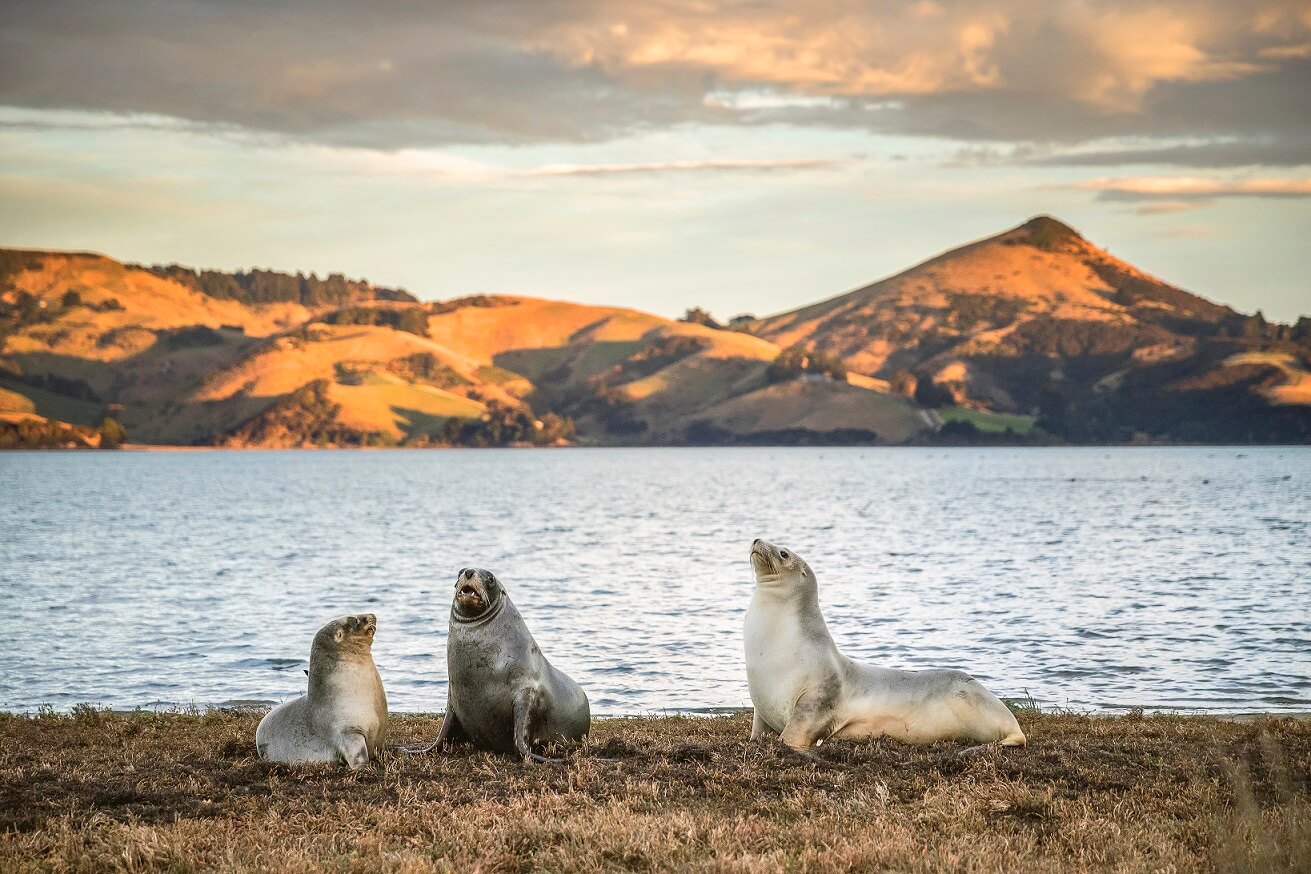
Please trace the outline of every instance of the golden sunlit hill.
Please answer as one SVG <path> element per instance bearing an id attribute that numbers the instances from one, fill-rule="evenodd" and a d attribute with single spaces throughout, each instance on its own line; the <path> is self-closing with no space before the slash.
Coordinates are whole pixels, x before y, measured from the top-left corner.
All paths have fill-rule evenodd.
<path id="1" fill-rule="evenodd" d="M 1246 316 L 1170 285 L 1108 254 L 1056 219 L 1041 216 L 1009 231 L 945 253 L 897 275 L 837 297 L 745 325 L 750 331 L 783 347 L 795 346 L 840 359 L 850 368 L 884 381 L 934 411 L 935 420 L 971 424 L 948 431 L 995 430 L 1001 413 L 1030 417 L 1059 438 L 1080 442 L 1118 442 L 1136 439 L 1199 441 L 1305 442 L 1311 438 L 1311 373 L 1311 318 L 1292 325 L 1268 324 L 1260 314 Z"/>
<path id="2" fill-rule="evenodd" d="M 89 446 L 134 443 L 243 446 L 655 444 L 857 444 L 927 442 L 1311 441 L 1311 319 L 1283 326 L 1206 301 L 1120 262 L 1053 218 L 1043 217 L 1000 235 L 946 253 L 887 280 L 792 312 L 720 326 L 698 309 L 679 322 L 634 310 L 515 296 L 480 296 L 437 302 L 334 274 L 325 278 L 263 270 L 236 273 L 128 265 L 94 254 L 0 250 L 0 446 Z"/>

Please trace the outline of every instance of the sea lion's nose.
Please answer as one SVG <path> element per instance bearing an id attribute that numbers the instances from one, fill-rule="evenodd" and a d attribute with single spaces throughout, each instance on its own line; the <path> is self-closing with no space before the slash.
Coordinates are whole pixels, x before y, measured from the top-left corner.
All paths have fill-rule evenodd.
<path id="1" fill-rule="evenodd" d="M 759 545 L 762 541 L 760 538 L 757 538 L 753 540 L 752 546 L 755 547 Z"/>
<path id="2" fill-rule="evenodd" d="M 472 568 L 465 568 L 462 573 L 463 578 L 468 579 L 473 579 L 475 576 L 475 570 Z"/>

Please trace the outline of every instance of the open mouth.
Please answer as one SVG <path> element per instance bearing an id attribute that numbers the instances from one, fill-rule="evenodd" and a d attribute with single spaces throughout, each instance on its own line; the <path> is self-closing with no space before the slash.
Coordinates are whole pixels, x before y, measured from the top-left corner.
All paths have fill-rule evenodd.
<path id="1" fill-rule="evenodd" d="M 455 599 L 457 605 L 464 611 L 481 611 L 486 605 L 486 599 L 480 589 L 471 583 L 463 583 L 457 587 Z"/>

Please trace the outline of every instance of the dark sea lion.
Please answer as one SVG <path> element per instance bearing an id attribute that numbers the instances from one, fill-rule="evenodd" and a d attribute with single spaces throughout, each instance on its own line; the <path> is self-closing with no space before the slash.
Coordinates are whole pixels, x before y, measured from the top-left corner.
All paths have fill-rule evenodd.
<path id="1" fill-rule="evenodd" d="M 745 652 L 749 689 L 754 708 L 752 740 L 767 730 L 778 734 L 791 749 L 804 753 L 829 738 L 866 738 L 886 735 L 911 744 L 955 739 L 1022 747 L 1027 741 L 1013 713 L 992 693 L 966 673 L 955 670 L 905 671 L 855 663 L 838 651 L 819 608 L 816 576 L 807 563 L 793 552 L 756 539 L 750 553 L 757 584 L 745 617 Z"/>
<path id="2" fill-rule="evenodd" d="M 386 735 L 387 703 L 383 686 L 370 652 L 376 629 L 376 618 L 373 613 L 342 617 L 326 624 L 316 635 L 311 646 L 308 694 L 276 706 L 261 720 L 256 733 L 257 751 L 262 758 L 285 763 L 343 763 L 354 770 L 377 756 Z"/>
<path id="3" fill-rule="evenodd" d="M 516 608 L 494 574 L 484 569 L 464 568 L 458 573 L 450 615 L 447 654 L 449 684 L 447 710 L 437 738 L 432 744 L 415 752 L 429 750 L 446 742 L 465 738 L 481 749 L 514 754 L 539 762 L 558 762 L 534 751 L 554 742 L 576 742 L 586 736 L 591 722 L 588 699 L 577 683 L 547 662 Z"/>

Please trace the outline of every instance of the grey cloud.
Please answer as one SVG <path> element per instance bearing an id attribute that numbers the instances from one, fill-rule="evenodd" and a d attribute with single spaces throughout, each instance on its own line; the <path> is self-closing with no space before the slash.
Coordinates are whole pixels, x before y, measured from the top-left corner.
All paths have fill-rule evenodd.
<path id="1" fill-rule="evenodd" d="M 1069 167 L 1106 167 L 1132 165 L 1150 165 L 1210 169 L 1257 166 L 1280 167 L 1311 166 L 1311 137 L 1290 133 L 1284 138 L 1229 138 L 1187 142 L 1172 141 L 1168 138 L 1140 139 L 1129 142 L 1112 140 L 1107 142 L 1091 141 L 1084 146 L 1054 143 L 1009 145 L 973 144 L 959 148 L 944 164 L 953 167 L 970 167 L 1010 165 Z"/>
<path id="2" fill-rule="evenodd" d="M 0 105 L 162 114 L 205 124 L 232 125 L 320 142 L 387 148 L 470 142 L 593 141 L 688 123 L 846 127 L 975 143 L 1020 144 L 1031 163 L 1155 163 L 1197 166 L 1298 163 L 1311 140 L 1311 60 L 1287 48 L 1305 43 L 1310 22 L 1296 2 L 1275 3 L 1269 22 L 1225 0 L 1167 4 L 1147 10 L 1186 24 L 1159 53 L 1115 52 L 1127 41 L 1154 38 L 1141 24 L 1121 33 L 1123 17 L 1147 12 L 1129 0 L 1092 6 L 1031 0 L 946 0 L 896 8 L 832 1 L 801 12 L 769 2 L 612 5 L 597 0 L 444 2 L 289 0 L 275 5 L 247 0 L 11 0 L 0 6 Z M 1153 147 L 1070 157 L 1067 146 L 1113 137 L 1212 138 L 1213 145 Z M 780 95 L 777 104 L 716 98 L 746 92 Z M 905 60 L 912 55 L 929 58 L 924 69 Z M 802 45 L 822 47 L 818 54 L 792 51 Z M 818 68 L 796 60 L 819 56 Z M 736 39 L 738 51 L 719 51 Z"/>
<path id="3" fill-rule="evenodd" d="M 1025 163 L 1054 166 L 1162 165 L 1201 168 L 1217 168 L 1260 165 L 1293 167 L 1311 165 L 1311 137 L 1290 137 L 1286 139 L 1231 140 L 1140 148 L 1109 149 L 1104 151 L 1072 152 L 1045 155 L 1021 161 Z"/>
<path id="4" fill-rule="evenodd" d="M 1159 85 L 1146 96 L 1142 111 L 1115 114 L 1049 94 L 1030 94 L 1008 90 L 974 93 L 954 92 L 926 95 L 905 102 L 903 110 L 873 114 L 866 122 L 879 128 L 976 142 L 1070 144 L 1111 137 L 1187 137 L 1240 138 L 1249 142 L 1294 144 L 1311 141 L 1311 105 L 1303 97 L 1311 91 L 1311 62 L 1297 60 L 1278 70 L 1222 82 L 1196 82 Z"/>
<path id="5" fill-rule="evenodd" d="M 196 0 L 148 0 L 112 4 L 89 0 L 18 1 L 0 6 L 0 103 L 21 107 L 153 113 L 295 135 L 309 140 L 386 147 L 456 142 L 602 139 L 645 126 L 661 126 L 715 114 L 694 95 L 620 88 L 598 69 L 576 66 L 524 45 L 544 4 L 362 4 L 318 0 L 271 4 Z"/>

